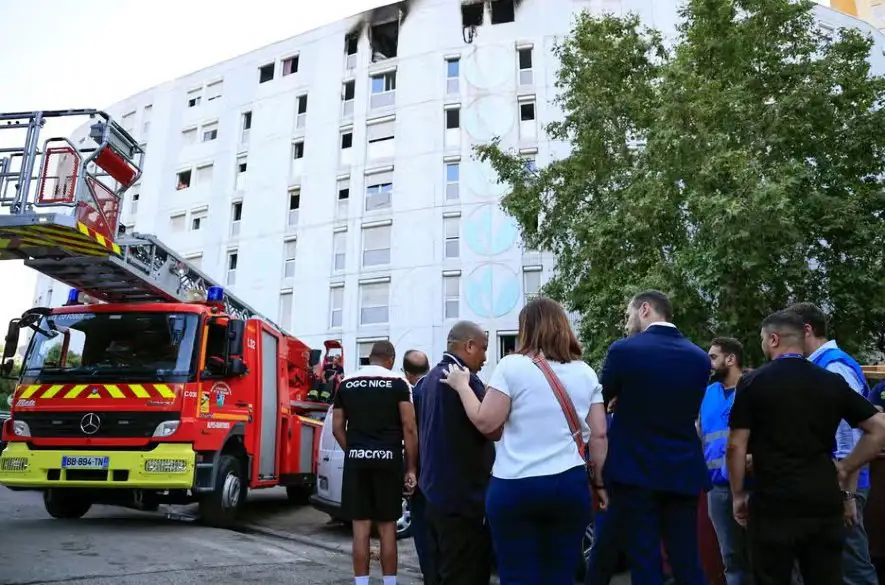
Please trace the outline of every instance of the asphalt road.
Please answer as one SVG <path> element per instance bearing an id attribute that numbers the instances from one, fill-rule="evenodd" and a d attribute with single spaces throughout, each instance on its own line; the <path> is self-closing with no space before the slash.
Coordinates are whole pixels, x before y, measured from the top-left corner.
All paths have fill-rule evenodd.
<path id="1" fill-rule="evenodd" d="M 12 492 L 0 486 L 0 585 L 70 584 L 115 585 L 188 585 L 192 584 L 235 585 L 246 583 L 269 583 L 347 585 L 353 584 L 349 556 L 293 542 L 269 537 L 213 529 L 173 518 L 160 513 L 150 514 L 110 507 L 95 507 L 81 520 L 65 521 L 50 519 L 44 511 L 40 493 Z M 408 585 L 412 579 L 401 578 L 400 582 Z"/>

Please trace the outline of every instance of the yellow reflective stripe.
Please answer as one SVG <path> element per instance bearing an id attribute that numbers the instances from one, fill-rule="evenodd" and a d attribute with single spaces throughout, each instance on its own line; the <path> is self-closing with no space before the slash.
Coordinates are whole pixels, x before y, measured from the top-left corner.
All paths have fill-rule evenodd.
<path id="1" fill-rule="evenodd" d="M 81 222 L 77 221 L 77 227 L 79 231 L 85 235 L 89 236 L 90 234 L 89 229 L 86 225 Z"/>
<path id="2" fill-rule="evenodd" d="M 124 398 L 125 394 L 121 391 L 119 387 L 115 385 L 105 385 L 105 387 L 113 399 L 114 398 Z"/>
<path id="3" fill-rule="evenodd" d="M 23 391 L 19 397 L 24 399 L 29 398 L 39 390 L 40 385 L 30 385 Z"/>
<path id="4" fill-rule="evenodd" d="M 101 245 L 107 247 L 106 240 L 102 234 L 96 233 L 95 238 Z"/>
<path id="5" fill-rule="evenodd" d="M 87 388 L 87 385 L 76 385 L 64 395 L 64 399 L 69 399 L 76 398 L 81 392 Z"/>
<path id="6" fill-rule="evenodd" d="M 101 395 L 98 393 L 90 393 L 89 396 L 86 397 L 89 399 L 96 399 L 101 398 Z"/>
<path id="7" fill-rule="evenodd" d="M 111 243 L 111 247 L 114 253 L 121 255 L 121 250 L 120 246 L 115 243 Z"/>
<path id="8" fill-rule="evenodd" d="M 155 388 L 160 395 L 164 398 L 175 398 L 175 392 L 169 388 L 169 386 L 162 384 L 156 384 Z"/>
<path id="9" fill-rule="evenodd" d="M 142 385 L 138 384 L 130 384 L 130 388 L 137 398 L 150 398 L 150 394 Z"/>
<path id="10" fill-rule="evenodd" d="M 53 385 L 41 395 L 41 398 L 46 399 L 54 397 L 63 387 L 63 385 Z"/>

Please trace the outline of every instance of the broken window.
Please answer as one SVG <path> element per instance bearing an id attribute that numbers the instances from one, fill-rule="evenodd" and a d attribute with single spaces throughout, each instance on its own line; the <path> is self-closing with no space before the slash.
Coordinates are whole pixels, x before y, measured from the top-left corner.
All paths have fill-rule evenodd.
<path id="1" fill-rule="evenodd" d="M 275 73 L 275 63 L 271 63 L 263 66 L 259 68 L 259 83 L 265 83 L 273 80 Z"/>
<path id="2" fill-rule="evenodd" d="M 376 62 L 397 57 L 399 26 L 398 20 L 394 20 L 386 23 L 373 25 L 370 30 L 370 34 L 372 54 L 372 61 Z"/>
<path id="3" fill-rule="evenodd" d="M 482 26 L 484 18 L 484 4 L 481 0 L 468 3 L 462 3 L 461 9 L 462 15 L 462 23 L 464 27 L 477 27 Z"/>
<path id="4" fill-rule="evenodd" d="M 491 5 L 491 22 L 494 26 L 496 24 L 511 23 L 515 21 L 515 0 L 492 0 Z"/>
<path id="5" fill-rule="evenodd" d="M 283 60 L 283 68 L 282 75 L 285 76 L 293 74 L 298 72 L 299 61 L 299 57 L 300 56 L 296 55 Z"/>

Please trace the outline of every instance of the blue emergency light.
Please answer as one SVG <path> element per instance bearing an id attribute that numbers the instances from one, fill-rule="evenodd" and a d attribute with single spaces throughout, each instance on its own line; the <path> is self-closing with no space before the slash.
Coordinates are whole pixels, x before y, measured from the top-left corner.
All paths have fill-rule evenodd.
<path id="1" fill-rule="evenodd" d="M 223 287 L 219 286 L 212 286 L 208 288 L 207 295 L 207 302 L 223 302 L 224 298 L 224 291 Z"/>
<path id="2" fill-rule="evenodd" d="M 79 304 L 79 300 L 80 290 L 71 288 L 69 291 L 66 305 L 74 305 Z"/>

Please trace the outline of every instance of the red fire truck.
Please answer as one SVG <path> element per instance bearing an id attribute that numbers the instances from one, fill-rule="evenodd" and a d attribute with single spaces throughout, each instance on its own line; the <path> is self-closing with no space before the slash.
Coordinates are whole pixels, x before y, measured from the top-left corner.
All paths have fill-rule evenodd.
<path id="1" fill-rule="evenodd" d="M 306 400 L 322 350 L 313 350 L 212 281 L 151 235 L 127 234 L 117 223 L 122 194 L 140 178 L 144 153 L 134 138 L 108 115 L 95 109 L 66 111 L 0 114 L 0 129 L 17 129 L 25 133 L 25 147 L 0 151 L 0 200 L 11 212 L 0 217 L 0 259 L 22 259 L 26 265 L 72 288 L 67 304 L 60 308 L 34 308 L 9 324 L 1 373 L 9 375 L 21 330 L 33 330 L 12 405 L 12 416 L 3 426 L 2 438 L 9 443 L 0 456 L 0 484 L 11 488 L 42 490 L 47 512 L 55 518 L 81 518 L 93 504 L 112 504 L 150 510 L 162 503 L 198 502 L 202 519 L 215 526 L 232 524 L 248 490 L 286 485 L 290 498 L 305 501 L 315 484 L 316 450 L 322 415 L 329 406 Z M 39 145 L 38 136 L 47 119 L 75 116 L 92 119 L 88 146 L 76 146 L 65 138 L 52 138 Z"/>

